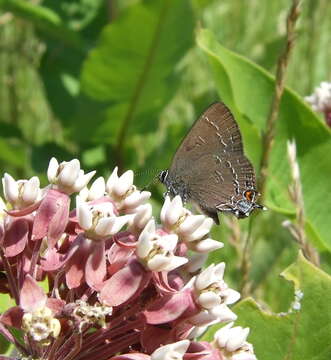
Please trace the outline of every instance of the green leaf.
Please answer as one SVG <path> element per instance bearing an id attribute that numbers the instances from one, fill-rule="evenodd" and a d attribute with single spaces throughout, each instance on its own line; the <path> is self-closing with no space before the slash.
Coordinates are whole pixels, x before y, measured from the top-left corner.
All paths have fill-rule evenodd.
<path id="1" fill-rule="evenodd" d="M 253 343 L 255 350 L 258 359 L 269 360 L 300 360 L 304 359 L 319 360 L 329 360 L 331 356 L 331 345 L 330 341 L 331 327 L 331 277 L 311 264 L 300 254 L 296 262 L 286 269 L 282 275 L 288 280 L 292 282 L 297 293 L 302 292 L 303 296 L 299 302 L 300 306 L 299 310 L 292 309 L 285 313 L 274 314 L 262 310 L 253 299 L 246 299 L 233 308 L 238 316 L 238 324 L 242 326 L 249 326 L 251 330 L 248 341 Z M 204 335 L 204 340 L 211 340 L 217 327 L 215 326 Z"/>
<path id="2" fill-rule="evenodd" d="M 9 141 L 2 138 L 0 138 L 0 160 L 6 163 L 8 163 L 12 166 L 15 166 L 19 168 L 23 167 L 26 161 L 26 150 L 25 146 L 18 142 L 9 142 Z"/>
<path id="3" fill-rule="evenodd" d="M 62 20 L 57 13 L 46 7 L 36 5 L 24 0 L 0 0 L 0 8 L 5 11 L 9 11 L 18 16 L 33 23 L 36 27 L 48 35 L 54 38 L 59 39 L 65 43 L 80 49 L 82 46 L 82 41 L 78 34 L 70 30 L 62 24 Z"/>
<path id="4" fill-rule="evenodd" d="M 96 48 L 92 50 L 83 68 L 82 79 L 82 87 L 85 94 L 98 101 L 110 107 L 105 114 L 107 118 L 106 122 L 99 120 L 93 121 L 94 128 L 86 136 L 101 141 L 125 143 L 125 139 L 128 134 L 150 132 L 157 127 L 157 121 L 160 112 L 172 97 L 179 82 L 177 65 L 192 44 L 193 30 L 193 17 L 189 0 L 174 0 L 164 1 L 145 1 L 130 7 L 126 12 L 113 23 L 105 27 Z M 82 127 L 82 119 L 78 118 L 76 126 L 77 130 Z M 83 118 L 83 123 L 92 120 Z M 113 129 L 112 133 L 106 129 Z"/>
<path id="5" fill-rule="evenodd" d="M 287 189 L 291 181 L 286 151 L 287 151 L 286 142 L 290 139 L 295 139 L 297 146 L 297 153 L 301 174 L 307 223 L 313 236 L 314 245 L 323 250 L 331 250 L 331 239 L 329 235 L 329 214 L 331 210 L 331 201 L 325 201 L 330 198 L 331 183 L 326 175 L 331 173 L 331 164 L 327 156 L 331 151 L 331 142 L 330 131 L 310 109 L 297 94 L 287 88 L 284 93 L 281 104 L 277 125 L 275 141 L 269 165 L 269 171 L 266 198 L 267 206 L 279 212 L 290 214 L 294 212 L 293 206 L 289 199 Z M 241 126 L 243 116 L 251 120 L 261 133 L 264 129 L 274 91 L 274 78 L 267 72 L 243 57 L 233 53 L 221 46 L 215 39 L 212 33 L 207 30 L 203 30 L 199 32 L 197 41 L 199 46 L 207 56 L 212 68 L 217 89 L 222 100 L 229 105 L 237 117 Z M 246 148 L 249 156 L 256 152 L 253 148 L 259 148 L 261 144 L 247 141 Z M 248 137 L 245 128 L 242 127 L 245 142 Z"/>

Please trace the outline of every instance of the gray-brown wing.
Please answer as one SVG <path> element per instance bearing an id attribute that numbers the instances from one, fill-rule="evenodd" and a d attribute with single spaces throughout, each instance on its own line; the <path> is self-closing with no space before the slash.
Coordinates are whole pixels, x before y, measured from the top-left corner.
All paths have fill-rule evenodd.
<path id="1" fill-rule="evenodd" d="M 232 116 L 228 108 L 223 103 L 214 103 L 198 118 L 191 128 L 188 133 L 179 146 L 173 158 L 169 173 L 176 172 L 186 173 L 186 170 L 190 171 L 190 162 L 197 161 L 204 155 L 222 151 L 224 147 L 222 140 L 222 129 L 228 126 L 229 121 L 228 118 Z"/>
<path id="2" fill-rule="evenodd" d="M 169 172 L 171 178 L 180 177 L 183 182 L 188 184 L 188 189 L 197 186 L 210 184 L 210 177 L 214 181 L 220 193 L 226 194 L 230 197 L 234 195 L 241 194 L 246 188 L 255 188 L 255 179 L 254 170 L 251 164 L 244 154 L 243 149 L 242 140 L 239 128 L 233 116 L 228 108 L 222 103 L 218 102 L 210 106 L 198 119 L 194 124 L 180 145 L 173 159 Z"/>

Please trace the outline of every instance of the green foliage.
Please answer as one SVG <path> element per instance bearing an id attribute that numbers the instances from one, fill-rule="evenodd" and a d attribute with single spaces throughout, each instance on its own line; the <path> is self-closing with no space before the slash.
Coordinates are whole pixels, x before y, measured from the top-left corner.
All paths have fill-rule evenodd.
<path id="1" fill-rule="evenodd" d="M 180 75 L 175 69 L 179 61 L 192 45 L 193 19 L 189 1 L 155 1 L 135 5 L 122 15 L 121 20 L 105 27 L 101 35 L 96 48 L 90 52 L 82 73 L 82 88 L 85 93 L 96 100 L 110 104 L 104 109 L 101 121 L 93 122 L 93 127 L 86 126 L 89 131 L 79 134 L 84 141 L 88 136 L 97 142 L 116 142 L 121 149 L 127 136 L 155 131 L 160 110 L 169 102 L 176 89 Z M 186 17 L 185 23 L 179 23 L 178 18 Z M 75 126 L 81 127 L 81 117 Z M 90 122 L 90 118 L 85 118 L 86 122 Z"/>
<path id="2" fill-rule="evenodd" d="M 302 292 L 303 296 L 300 302 L 300 310 L 292 308 L 287 312 L 275 314 L 262 310 L 253 299 L 247 299 L 235 306 L 235 310 L 238 315 L 238 324 L 242 326 L 248 326 L 252 329 L 248 340 L 254 344 L 257 357 L 266 360 L 289 359 L 287 360 L 303 359 L 326 360 L 330 358 L 331 350 L 330 338 L 331 328 L 331 277 L 312 265 L 300 254 L 296 262 L 286 269 L 283 275 L 287 280 L 293 282 L 294 290 Z M 216 325 L 202 337 L 207 340 L 211 340 L 216 329 Z"/>

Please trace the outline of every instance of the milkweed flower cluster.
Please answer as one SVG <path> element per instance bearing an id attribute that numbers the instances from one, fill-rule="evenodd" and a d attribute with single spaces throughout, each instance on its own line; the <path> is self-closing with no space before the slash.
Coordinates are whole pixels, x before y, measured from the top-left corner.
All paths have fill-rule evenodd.
<path id="1" fill-rule="evenodd" d="M 325 118 L 326 123 L 331 127 L 331 82 L 327 82 L 323 81 L 325 82 L 321 82 L 319 86 L 315 88 L 315 89 L 312 95 L 308 96 L 305 97 L 305 100 L 311 105 L 313 110 L 317 112 L 323 113 Z"/>
<path id="2" fill-rule="evenodd" d="M 3 175 L 3 191 L 5 202 L 0 205 L 0 240 L 1 272 L 7 276 L 0 277 L 0 292 L 9 294 L 16 304 L 0 315 L 0 332 L 6 340 L 14 344 L 22 359 L 73 360 L 145 360 L 188 359 L 221 360 L 256 360 L 252 345 L 245 341 L 250 330 L 231 326 L 237 317 L 229 307 L 239 299 L 240 294 L 228 286 L 224 279 L 225 263 L 202 267 L 209 253 L 222 247 L 222 243 L 210 238 L 212 220 L 203 215 L 194 215 L 184 207 L 180 197 L 166 198 L 161 211 L 159 224 L 153 217 L 149 191 L 139 191 L 133 183 L 134 175 L 130 170 L 119 176 L 116 168 L 107 180 L 100 177 L 88 186 L 95 172 L 84 173 L 78 160 L 60 163 L 53 157 L 47 172 L 49 185 L 42 189 L 37 176 L 27 180 L 16 180 L 8 174 Z M 216 332 L 214 341 L 209 343 L 197 339 L 210 325 L 232 322 Z M 17 359 L 16 355 L 5 359 Z"/>

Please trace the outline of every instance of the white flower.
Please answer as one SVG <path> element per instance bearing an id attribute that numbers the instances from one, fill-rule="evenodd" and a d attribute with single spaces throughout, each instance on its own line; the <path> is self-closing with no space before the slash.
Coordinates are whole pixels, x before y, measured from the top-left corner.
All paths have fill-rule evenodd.
<path id="1" fill-rule="evenodd" d="M 230 360 L 256 360 L 252 345 L 246 342 L 247 337 L 249 333 L 249 328 L 243 328 L 239 326 L 233 328 L 233 321 L 217 331 L 214 336 L 216 346 L 220 348 L 225 359 Z"/>
<path id="2" fill-rule="evenodd" d="M 16 181 L 10 174 L 5 173 L 2 179 L 3 188 L 5 197 L 8 202 L 12 205 L 14 209 L 21 209 L 33 204 L 39 200 L 41 196 L 40 183 L 39 178 L 35 176 L 28 180 L 20 180 Z"/>
<path id="3" fill-rule="evenodd" d="M 113 199 L 116 204 L 118 209 L 126 211 L 128 213 L 134 213 L 138 207 L 145 203 L 151 197 L 151 193 L 147 191 L 141 191 L 137 190 L 133 183 L 134 174 L 132 170 L 128 170 L 119 177 L 118 174 L 118 168 L 116 167 L 108 179 L 106 185 L 106 190 L 109 196 Z"/>
<path id="4" fill-rule="evenodd" d="M 105 192 L 105 181 L 103 177 L 99 177 L 91 184 L 90 188 L 86 187 L 85 187 L 80 191 L 79 195 L 81 199 L 88 202 L 88 201 L 92 201 L 100 198 L 104 196 Z"/>
<path id="5" fill-rule="evenodd" d="M 178 238 L 176 234 L 169 234 L 161 235 L 157 234 L 154 220 L 153 219 L 148 222 L 138 239 L 136 253 L 141 262 L 150 270 L 159 272 L 162 271 L 170 271 L 185 264 L 188 260 L 186 258 L 174 255 L 177 246 Z"/>
<path id="6" fill-rule="evenodd" d="M 160 217 L 162 223 L 167 230 L 172 230 L 173 227 L 176 226 L 181 219 L 188 211 L 183 206 L 183 204 L 180 195 L 176 195 L 172 200 L 167 196 L 162 207 Z"/>
<path id="7" fill-rule="evenodd" d="M 190 331 L 187 337 L 189 338 L 187 339 L 193 340 L 199 338 L 208 328 L 208 326 L 194 326 Z"/>
<path id="8" fill-rule="evenodd" d="M 77 196 L 77 215 L 79 224 L 85 231 L 86 236 L 92 239 L 98 239 L 110 236 L 115 234 L 120 231 L 123 226 L 128 223 L 128 222 L 132 216 L 130 215 L 120 216 L 116 216 L 114 212 L 114 205 L 110 202 L 106 202 L 93 205 L 90 205 L 84 202 Z"/>
<path id="9" fill-rule="evenodd" d="M 319 86 L 315 88 L 315 90 L 313 94 L 304 98 L 306 101 L 311 104 L 313 110 L 318 111 L 323 113 L 329 111 L 331 111 L 331 83 L 329 82 L 321 82 Z"/>
<path id="10" fill-rule="evenodd" d="M 31 336 L 33 340 L 43 343 L 47 344 L 50 336 L 56 338 L 59 334 L 61 330 L 61 325 L 58 319 L 54 318 L 51 310 L 47 307 L 43 307 L 32 312 L 27 312 L 23 315 L 22 322 L 22 326 L 23 330 Z"/>
<path id="11" fill-rule="evenodd" d="M 196 326 L 209 326 L 213 324 L 225 322 L 234 321 L 237 319 L 237 315 L 230 310 L 229 307 L 224 304 L 222 304 L 210 310 L 207 309 L 203 309 L 197 314 L 189 318 L 189 322 Z"/>
<path id="12" fill-rule="evenodd" d="M 177 195 L 172 200 L 167 196 L 163 205 L 160 216 L 162 224 L 163 224 L 166 230 L 177 234 L 180 240 L 186 243 L 189 249 L 201 253 L 207 253 L 223 247 L 223 243 L 214 240 L 208 237 L 208 235 L 213 224 L 213 220 L 203 215 L 192 215 L 188 210 L 184 208 L 181 198 Z"/>
<path id="13" fill-rule="evenodd" d="M 146 201 L 150 198 L 151 194 L 150 192 L 146 191 L 142 191 L 134 190 L 134 191 L 124 198 L 121 203 L 119 207 L 119 209 L 126 211 L 128 213 L 132 213 L 137 211 L 137 208 L 141 206 L 146 203 Z"/>
<path id="14" fill-rule="evenodd" d="M 147 203 L 147 204 L 140 205 L 136 210 L 136 211 L 132 219 L 130 220 L 129 229 L 132 233 L 139 234 L 145 227 L 152 217 L 152 208 L 151 204 Z"/>
<path id="15" fill-rule="evenodd" d="M 78 159 L 74 159 L 69 162 L 63 162 L 59 165 L 57 160 L 53 157 L 50 161 L 47 173 L 48 179 L 51 184 L 56 188 L 68 194 L 71 194 L 75 192 L 78 192 L 84 188 L 94 175 L 95 171 L 84 174 L 84 171 L 80 169 L 80 163 Z"/>
<path id="16" fill-rule="evenodd" d="M 236 320 L 236 315 L 226 306 L 237 301 L 240 297 L 240 295 L 237 291 L 230 289 L 223 279 L 225 263 L 220 263 L 216 265 L 212 264 L 191 280 L 194 288 L 195 298 L 196 302 L 201 306 L 202 310 L 206 310 L 210 315 L 211 317 L 215 317 L 222 321 Z"/>
<path id="17" fill-rule="evenodd" d="M 182 360 L 184 355 L 186 352 L 189 346 L 190 342 L 189 340 L 181 340 L 181 341 L 163 346 L 162 346 L 154 351 L 151 355 L 151 360 Z"/>

